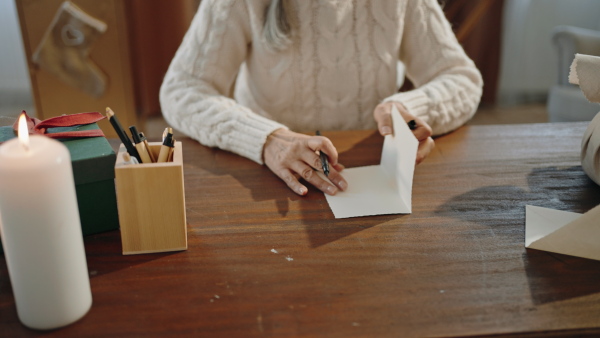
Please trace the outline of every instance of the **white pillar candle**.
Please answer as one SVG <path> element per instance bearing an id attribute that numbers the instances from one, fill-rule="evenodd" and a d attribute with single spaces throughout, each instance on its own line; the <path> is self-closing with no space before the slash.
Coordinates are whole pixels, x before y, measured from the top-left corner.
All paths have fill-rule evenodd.
<path id="1" fill-rule="evenodd" d="M 25 137 L 19 126 L 19 139 L 9 140 L 0 146 L 0 226 L 2 241 L 19 319 L 25 326 L 35 329 L 53 329 L 73 323 L 85 315 L 91 307 L 92 300 L 86 260 L 69 151 L 62 143 L 43 136 L 35 135 Z"/>

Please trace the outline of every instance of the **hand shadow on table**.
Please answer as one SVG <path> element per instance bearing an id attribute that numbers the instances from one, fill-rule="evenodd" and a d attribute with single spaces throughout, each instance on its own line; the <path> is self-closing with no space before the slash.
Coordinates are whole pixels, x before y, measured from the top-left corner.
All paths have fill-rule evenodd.
<path id="1" fill-rule="evenodd" d="M 559 169 L 555 167 L 534 168 L 527 178 L 529 191 L 516 186 L 491 186 L 479 188 L 453 198 L 438 208 L 435 213 L 494 227 L 501 230 L 503 225 L 510 226 L 522 226 L 519 236 L 524 248 L 525 222 L 525 204 L 560 210 L 583 213 L 600 204 L 600 187 L 587 177 L 580 166 Z M 588 295 L 600 292 L 600 261 L 593 260 L 530 249 L 525 249 L 522 257 L 533 302 L 537 305 Z M 515 236 L 514 231 L 494 231 L 497 236 Z M 482 213 L 488 218 L 481 218 Z"/>
<path id="2" fill-rule="evenodd" d="M 273 200 L 281 219 L 277 222 L 295 222 L 299 219 L 307 233 L 310 247 L 315 248 L 348 236 L 352 234 L 402 216 L 400 215 L 386 215 L 345 219 L 336 219 L 330 209 L 323 193 L 308 183 L 303 182 L 308 188 L 308 194 L 304 196 L 299 196 L 289 189 L 286 184 L 265 166 L 256 166 L 249 169 L 248 163 L 242 163 L 249 160 L 235 154 L 216 149 L 204 148 L 196 155 L 204 157 L 204 161 L 196 161 L 192 158 L 186 158 L 187 166 L 191 163 L 202 163 L 202 169 L 208 171 L 214 175 L 229 175 L 250 192 L 253 200 L 259 202 Z M 383 138 L 374 130 L 369 136 L 358 142 L 352 148 L 339 153 L 339 162 L 348 167 L 353 167 L 378 164 L 380 160 L 380 145 L 379 149 L 379 156 L 369 160 L 364 160 L 364 151 L 370 151 L 374 144 L 383 144 Z M 186 181 L 186 194 L 202 194 L 201 189 L 189 190 L 187 186 L 194 186 L 191 182 Z M 188 205 L 188 223 L 193 213 L 192 206 Z M 206 157 L 211 157 L 211 161 L 206 161 Z"/>
<path id="3" fill-rule="evenodd" d="M 195 155 L 204 159 L 196 160 L 193 158 L 186 158 L 184 164 L 184 174 L 188 166 L 197 166 L 215 176 L 229 176 L 251 193 L 252 201 L 259 202 L 273 200 L 279 214 L 284 218 L 288 215 L 290 201 L 296 201 L 302 198 L 291 191 L 282 180 L 277 177 L 266 165 L 260 165 L 256 164 L 250 160 L 233 153 L 214 148 L 202 147 Z M 210 191 L 205 187 L 187 180 L 186 176 L 186 196 L 189 194 L 197 197 L 206 194 L 214 194 L 214 190 Z M 224 200 L 229 200 L 229 208 L 236 204 L 236 191 L 230 190 L 240 187 L 238 186 L 233 187 L 221 186 L 223 196 L 219 196 Z M 188 212 L 193 205 L 187 204 Z M 214 196 L 207 195 L 206 198 L 214 198 Z M 191 201 L 193 198 L 186 198 L 186 201 Z M 201 163 L 201 165 L 196 165 L 192 163 Z M 193 215 L 193 209 L 192 212 L 188 216 Z"/>
<path id="4" fill-rule="evenodd" d="M 265 166 L 254 165 L 249 170 L 248 159 L 232 153 L 213 148 L 203 147 L 193 154 L 203 159 L 186 158 L 184 162 L 184 174 L 187 167 L 201 163 L 200 168 L 220 177 L 228 174 L 251 193 L 252 200 L 257 202 L 273 200 L 281 219 L 276 222 L 296 222 L 296 217 L 289 217 L 291 212 L 300 212 L 298 218 L 307 231 L 310 247 L 318 247 L 395 218 L 400 215 L 386 215 L 339 220 L 335 219 L 322 192 L 307 184 L 309 191 L 308 196 L 298 196 L 289 189 L 286 184 Z M 137 255 L 122 255 L 119 230 L 84 237 L 90 277 L 95 277 L 173 255 L 170 259 L 180 259 L 176 252 L 157 253 Z M 188 224 L 194 224 L 195 210 L 196 206 L 189 202 L 193 200 L 192 195 L 210 194 L 215 191 L 206 191 L 205 187 L 195 183 L 186 177 L 186 207 Z M 350 149 L 340 154 L 340 161 L 349 167 L 368 165 L 379 163 L 367 163 L 355 154 L 365 142 L 378 141 L 371 138 L 382 138 L 375 132 L 367 138 Z M 224 199 L 235 198 L 235 194 L 223 190 Z M 290 203 L 299 203 L 299 206 L 290 211 Z M 119 143 L 115 140 L 111 145 L 116 149 Z M 193 236 L 193 232 L 188 232 L 188 236 Z M 215 197 L 206 195 L 206 199 Z"/>

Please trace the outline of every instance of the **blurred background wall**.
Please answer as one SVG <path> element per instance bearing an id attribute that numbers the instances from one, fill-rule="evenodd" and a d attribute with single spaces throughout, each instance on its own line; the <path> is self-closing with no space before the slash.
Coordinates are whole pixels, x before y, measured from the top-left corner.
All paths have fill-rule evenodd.
<path id="1" fill-rule="evenodd" d="M 442 6 L 456 34 L 470 56 L 481 70 L 486 81 L 482 106 L 505 107 L 535 104 L 545 105 L 549 88 L 558 82 L 557 53 L 551 41 L 552 31 L 557 25 L 567 25 L 600 30 L 600 0 L 443 0 Z M 200 0 L 127 0 L 125 8 L 127 13 L 131 58 L 131 76 L 135 90 L 136 114 L 143 117 L 160 115 L 158 100 L 158 89 L 163 75 L 198 5 Z M 26 56 L 20 30 L 16 4 L 35 4 L 59 0 L 0 0 L 0 116 L 16 112 L 25 107 L 33 107 L 33 97 Z M 168 33 L 160 28 L 168 25 L 173 30 Z M 74 3 L 86 3 L 81 0 L 73 0 Z M 124 0 L 109 0 L 115 2 Z"/>
<path id="2" fill-rule="evenodd" d="M 559 25 L 569 25 L 596 30 L 600 29 L 600 0 L 505 0 L 503 15 L 500 74 L 498 88 L 497 103 L 501 105 L 515 105 L 536 102 L 545 102 L 549 88 L 557 82 L 558 74 L 558 64 L 557 53 L 551 41 L 553 28 Z"/>
<path id="3" fill-rule="evenodd" d="M 5 101 L 5 105 L 8 100 L 15 101 L 30 101 L 30 84 L 20 31 L 18 18 L 14 1 L 12 0 L 0 0 L 0 101 Z"/>

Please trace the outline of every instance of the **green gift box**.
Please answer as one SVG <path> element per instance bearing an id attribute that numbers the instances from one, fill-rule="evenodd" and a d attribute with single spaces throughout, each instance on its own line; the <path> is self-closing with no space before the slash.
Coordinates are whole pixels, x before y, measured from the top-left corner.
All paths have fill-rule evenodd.
<path id="1" fill-rule="evenodd" d="M 70 153 L 82 230 L 84 236 L 103 232 L 118 229 L 119 225 L 114 180 L 114 164 L 116 160 L 116 154 L 105 137 L 90 137 L 75 139 L 63 139 L 59 140 L 68 148 Z M 61 127 L 48 129 L 48 133 L 100 129 L 96 123 L 71 127 Z M 11 126 L 0 127 L 0 141 L 3 142 L 16 136 Z"/>

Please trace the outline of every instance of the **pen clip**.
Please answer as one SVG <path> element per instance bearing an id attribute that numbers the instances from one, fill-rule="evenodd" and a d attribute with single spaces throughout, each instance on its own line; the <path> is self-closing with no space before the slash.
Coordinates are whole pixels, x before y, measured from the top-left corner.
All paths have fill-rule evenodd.
<path id="1" fill-rule="evenodd" d="M 132 125 L 132 126 L 129 127 L 132 137 L 134 143 L 137 144 L 141 142 L 139 135 L 139 133 L 136 127 Z"/>

